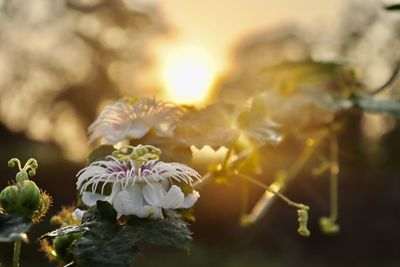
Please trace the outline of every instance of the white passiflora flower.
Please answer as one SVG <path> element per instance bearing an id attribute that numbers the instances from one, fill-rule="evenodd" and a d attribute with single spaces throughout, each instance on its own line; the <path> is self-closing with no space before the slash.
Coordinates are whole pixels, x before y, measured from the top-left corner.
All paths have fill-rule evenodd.
<path id="1" fill-rule="evenodd" d="M 115 144 L 128 139 L 140 139 L 153 128 L 158 136 L 171 136 L 175 126 L 175 122 L 182 116 L 182 109 L 170 102 L 158 101 L 154 99 L 146 98 L 123 98 L 118 101 L 106 106 L 102 111 L 97 119 L 90 125 L 88 130 L 90 143 L 99 138 L 103 144 Z"/>
<path id="2" fill-rule="evenodd" d="M 144 162 L 132 160 L 121 161 L 114 156 L 108 156 L 106 160 L 96 161 L 80 171 L 77 175 L 78 179 L 77 183 L 77 187 L 80 191 L 83 203 L 89 206 L 95 205 L 97 200 L 107 201 L 113 205 L 119 216 L 124 215 L 135 215 L 142 218 L 149 218 L 156 219 L 163 218 L 162 208 L 167 211 L 176 209 L 189 208 L 193 206 L 199 197 L 199 193 L 193 190 L 190 194 L 185 195 L 179 186 L 176 185 L 172 182 L 183 183 L 191 186 L 194 179 L 199 179 L 200 175 L 196 171 L 189 167 L 178 163 L 165 163 L 157 159 Z M 107 186 L 111 186 L 111 193 L 108 195 L 104 193 Z"/>

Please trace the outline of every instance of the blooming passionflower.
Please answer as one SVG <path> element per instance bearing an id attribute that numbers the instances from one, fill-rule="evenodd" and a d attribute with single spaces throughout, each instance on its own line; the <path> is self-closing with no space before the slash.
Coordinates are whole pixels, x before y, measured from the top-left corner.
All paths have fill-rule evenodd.
<path id="1" fill-rule="evenodd" d="M 178 163 L 165 163 L 159 160 L 157 155 L 149 153 L 142 155 L 138 155 L 136 146 L 131 155 L 113 153 L 114 156 L 107 156 L 105 160 L 95 161 L 78 173 L 77 187 L 80 191 L 83 203 L 89 206 L 95 205 L 97 200 L 107 201 L 112 204 L 117 212 L 119 217 L 122 215 L 135 215 L 142 218 L 146 218 L 159 219 L 164 217 L 162 212 L 163 208 L 167 212 L 177 209 L 183 209 L 192 207 L 199 197 L 199 193 L 193 190 L 190 194 L 185 195 L 180 187 L 173 183 L 183 184 L 191 186 L 194 179 L 199 179 L 200 175 L 196 171 L 189 167 Z M 107 195 L 104 190 L 111 184 L 111 193 Z"/>
<path id="2" fill-rule="evenodd" d="M 182 109 L 172 103 L 168 102 L 158 101 L 154 99 L 144 98 L 123 98 L 115 102 L 106 106 L 95 121 L 88 127 L 90 143 L 99 138 L 103 144 L 115 144 L 130 138 L 137 139 L 141 138 L 153 128 L 158 136 L 171 136 L 175 126 L 175 122 L 182 116 Z"/>

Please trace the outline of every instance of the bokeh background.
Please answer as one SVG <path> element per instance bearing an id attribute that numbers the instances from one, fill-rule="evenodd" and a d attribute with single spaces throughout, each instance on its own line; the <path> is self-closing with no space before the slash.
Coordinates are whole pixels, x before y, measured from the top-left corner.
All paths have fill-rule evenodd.
<path id="1" fill-rule="evenodd" d="M 54 197 L 54 202 L 47 219 L 61 207 L 76 201 L 75 174 L 84 166 L 86 157 L 92 147 L 87 142 L 86 130 L 104 105 L 124 95 L 146 96 L 201 106 L 216 100 L 239 101 L 253 92 L 267 89 L 273 85 L 260 74 L 260 70 L 286 60 L 306 59 L 345 61 L 353 66 L 361 83 L 372 89 L 385 82 L 399 58 L 400 36 L 400 13 L 388 13 L 382 9 L 384 2 L 376 0 L 360 0 L 356 1 L 334 0 L 319 1 L 313 0 L 239 0 L 235 1 L 131 0 L 0 0 L 0 187 L 5 186 L 15 172 L 7 167 L 7 160 L 16 156 L 24 160 L 34 156 L 39 162 L 37 183 Z M 305 240 L 296 234 L 296 213 L 283 203 L 275 202 L 266 216 L 256 225 L 246 228 L 240 227 L 238 221 L 240 216 L 239 183 L 209 185 L 203 189 L 196 210 L 197 221 L 193 225 L 194 245 L 190 255 L 171 249 L 145 247 L 137 266 L 215 266 L 243 267 L 260 266 L 283 267 L 313 266 L 317 267 L 400 266 L 400 156 L 400 130 L 397 118 L 356 113 L 349 115 L 345 129 L 339 137 L 341 171 L 339 186 L 339 222 L 342 230 L 338 236 L 323 236 L 317 227 L 318 217 L 328 214 L 328 179 L 312 177 L 306 170 L 287 186 L 287 195 L 312 207 L 310 222 L 311 237 Z M 268 183 L 278 167 L 289 165 L 302 148 L 289 140 L 272 151 L 265 151 L 264 181 Z M 54 266 L 38 251 L 37 236 L 51 229 L 46 218 L 44 223 L 33 226 L 30 236 L 31 244 L 22 246 L 22 266 Z M 12 253 L 11 244 L 0 244 L 0 260 L 9 266 Z M 400 84 L 396 80 L 383 98 L 399 98 Z M 256 202 L 262 191 L 254 188 L 250 196 L 250 205 Z"/>

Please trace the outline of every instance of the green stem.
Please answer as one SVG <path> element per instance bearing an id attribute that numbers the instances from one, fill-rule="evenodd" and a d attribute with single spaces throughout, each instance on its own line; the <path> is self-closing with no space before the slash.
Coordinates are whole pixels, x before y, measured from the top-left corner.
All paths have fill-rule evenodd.
<path id="1" fill-rule="evenodd" d="M 291 200 L 287 197 L 281 193 L 272 189 L 270 186 L 268 186 L 261 182 L 247 175 L 241 174 L 237 174 L 239 177 L 244 179 L 270 192 L 278 197 L 285 202 L 290 206 L 297 207 L 295 208 L 309 210 L 309 207 L 306 205 L 299 203 L 297 203 Z"/>
<path id="2" fill-rule="evenodd" d="M 20 240 L 16 240 L 14 243 L 14 248 L 13 263 L 13 267 L 19 267 L 20 265 L 20 253 L 22 241 Z"/>
<path id="3" fill-rule="evenodd" d="M 228 164 L 233 152 L 233 149 L 230 147 L 227 152 L 225 156 L 221 165 L 221 170 L 225 170 Z"/>
<path id="4" fill-rule="evenodd" d="M 234 159 L 230 162 L 229 163 L 229 159 L 232 157 L 233 151 L 233 149 L 228 149 L 227 153 L 224 158 L 223 162 L 221 164 L 224 170 L 233 168 L 238 164 L 249 157 L 251 154 L 265 146 L 265 144 L 263 144 L 251 149 L 242 152 Z M 200 188 L 212 179 L 216 174 L 217 173 L 211 171 L 209 172 L 208 172 L 204 175 L 203 176 L 200 181 L 196 181 L 193 185 L 194 188 L 198 189 Z"/>
<path id="5" fill-rule="evenodd" d="M 336 134 L 332 131 L 331 137 L 330 154 L 331 152 L 330 173 L 330 218 L 332 222 L 336 222 L 338 215 L 338 176 L 339 172 L 338 155 L 338 142 Z"/>

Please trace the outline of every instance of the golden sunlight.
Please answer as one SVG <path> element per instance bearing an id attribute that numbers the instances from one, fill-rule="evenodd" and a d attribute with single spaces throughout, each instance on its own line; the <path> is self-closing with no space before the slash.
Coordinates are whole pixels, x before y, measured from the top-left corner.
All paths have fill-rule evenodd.
<path id="1" fill-rule="evenodd" d="M 163 85 L 165 86 L 166 92 L 169 98 L 175 102 L 180 103 L 189 104 L 202 103 L 207 97 L 214 79 L 215 77 L 215 70 L 209 60 L 207 60 L 207 55 L 200 50 L 191 48 L 175 49 L 164 56 L 163 64 L 161 68 Z"/>

